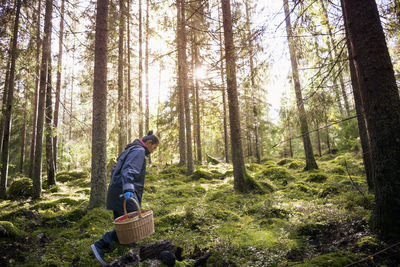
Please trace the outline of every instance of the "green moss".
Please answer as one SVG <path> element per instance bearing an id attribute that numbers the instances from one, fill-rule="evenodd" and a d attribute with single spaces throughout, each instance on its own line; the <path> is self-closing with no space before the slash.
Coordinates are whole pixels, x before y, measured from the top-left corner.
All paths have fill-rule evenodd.
<path id="1" fill-rule="evenodd" d="M 328 176 L 322 173 L 311 173 L 306 180 L 306 181 L 311 182 L 320 183 L 325 182 L 328 178 Z"/>
<path id="2" fill-rule="evenodd" d="M 0 238 L 4 238 L 2 237 L 9 238 L 19 238 L 24 235 L 23 231 L 19 230 L 17 227 L 16 228 L 12 222 L 4 221 L 0 221 Z"/>
<path id="3" fill-rule="evenodd" d="M 305 267 L 341 267 L 352 263 L 360 259 L 361 257 L 357 255 L 350 252 L 336 252 L 327 254 L 319 256 L 318 256 L 302 264 L 294 265 L 292 266 Z"/>
<path id="4" fill-rule="evenodd" d="M 264 167 L 263 165 L 255 163 L 250 163 L 252 164 L 246 164 L 246 168 L 248 171 L 257 172 L 263 169 Z"/>
<path id="5" fill-rule="evenodd" d="M 213 157 L 212 157 L 206 153 L 206 160 L 207 162 L 212 164 L 215 165 L 219 164 L 220 162 L 220 161 Z"/>
<path id="6" fill-rule="evenodd" d="M 282 166 L 292 162 L 294 160 L 289 158 L 285 158 L 277 162 L 277 166 L 278 165 Z"/>
<path id="7" fill-rule="evenodd" d="M 274 187 L 272 185 L 265 181 L 263 184 L 260 183 L 247 173 L 245 175 L 245 183 L 247 188 L 250 192 L 263 194 L 274 191 Z"/>
<path id="8" fill-rule="evenodd" d="M 191 179 L 197 180 L 202 178 L 207 180 L 216 179 L 220 179 L 224 177 L 224 175 L 218 171 L 216 170 L 209 171 L 202 168 L 197 168 L 193 173 L 191 177 L 193 178 Z"/>
<path id="9" fill-rule="evenodd" d="M 266 178 L 273 181 L 278 181 L 283 185 L 289 184 L 287 183 L 295 180 L 295 179 L 288 171 L 286 168 L 282 167 L 276 167 L 272 166 L 263 170 L 256 175 L 257 178 L 261 180 L 264 178 Z"/>
<path id="10" fill-rule="evenodd" d="M 88 188 L 87 188 L 80 190 L 76 191 L 77 194 L 81 194 L 90 195 L 90 189 Z"/>
<path id="11" fill-rule="evenodd" d="M 345 206 L 346 209 L 352 210 L 357 207 L 362 207 L 367 210 L 372 210 L 374 207 L 374 195 L 370 194 L 366 194 L 362 195 L 358 192 L 356 193 L 348 194 L 346 195 Z"/>
<path id="12" fill-rule="evenodd" d="M 301 169 L 305 167 L 305 166 L 304 162 L 297 160 L 295 160 L 289 164 L 288 165 L 287 167 L 290 169 Z"/>
<path id="13" fill-rule="evenodd" d="M 80 179 L 85 179 L 89 178 L 89 174 L 87 172 L 79 171 L 59 171 L 56 176 L 56 180 L 63 183 Z"/>
<path id="14" fill-rule="evenodd" d="M 62 209 L 63 206 L 75 206 L 80 204 L 86 200 L 78 199 L 80 200 L 78 200 L 66 197 L 53 201 L 44 202 L 40 202 L 36 204 L 32 207 L 32 209 L 37 210 L 46 210 L 50 209 L 54 211 L 58 211 L 58 210 Z"/>
<path id="15" fill-rule="evenodd" d="M 32 194 L 32 190 L 33 186 L 32 181 L 30 178 L 20 178 L 22 179 L 17 179 L 12 183 L 8 189 L 8 193 L 9 197 L 13 199 L 20 198 L 26 198 L 31 196 Z"/>

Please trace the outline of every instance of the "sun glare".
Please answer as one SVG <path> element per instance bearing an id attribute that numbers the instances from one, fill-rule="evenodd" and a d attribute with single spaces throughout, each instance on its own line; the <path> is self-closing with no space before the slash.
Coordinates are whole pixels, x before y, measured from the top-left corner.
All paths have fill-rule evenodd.
<path id="1" fill-rule="evenodd" d="M 207 79 L 208 75 L 207 71 L 204 66 L 199 66 L 201 67 L 197 67 L 194 71 L 194 74 L 195 78 L 200 80 Z"/>

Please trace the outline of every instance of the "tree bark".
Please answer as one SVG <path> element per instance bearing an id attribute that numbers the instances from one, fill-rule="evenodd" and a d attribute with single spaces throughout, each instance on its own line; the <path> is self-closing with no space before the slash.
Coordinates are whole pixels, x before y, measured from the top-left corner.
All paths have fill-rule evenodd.
<path id="1" fill-rule="evenodd" d="M 145 28 L 146 26 L 145 46 L 145 76 L 146 74 L 145 81 L 146 85 L 145 86 L 145 95 L 146 99 L 145 106 L 146 104 L 145 111 L 145 129 L 146 135 L 149 131 L 149 119 L 150 121 L 149 114 L 149 0 L 146 0 L 146 23 Z"/>
<path id="2" fill-rule="evenodd" d="M 247 36 L 248 42 L 249 56 L 250 70 L 250 74 L 252 105 L 253 111 L 252 109 L 254 119 L 254 123 L 253 127 L 255 139 L 255 151 L 257 163 L 261 163 L 260 145 L 259 136 L 259 124 L 258 111 L 256 97 L 256 91 L 255 76 L 256 74 L 254 66 L 254 55 L 252 37 L 253 39 L 253 34 L 251 30 L 250 21 L 250 11 L 249 0 L 246 0 L 245 4 L 246 6 L 246 25 L 248 33 L 248 38 Z"/>
<path id="3" fill-rule="evenodd" d="M 5 125 L 5 119 L 4 115 L 6 114 L 7 105 L 7 101 L 9 85 L 9 80 L 11 64 L 11 57 L 9 57 L 9 59 L 7 63 L 6 75 L 5 78 L 3 95 L 2 102 L 1 116 L 0 127 L 1 127 L 0 132 L 0 153 L 2 153 L 3 144 Z M 12 43 L 13 39 L 11 37 L 10 39 L 10 47 L 12 47 Z"/>
<path id="4" fill-rule="evenodd" d="M 17 0 L 16 2 L 15 17 L 13 33 L 13 39 L 11 51 L 11 63 L 10 67 L 8 88 L 7 93 L 8 93 L 7 100 L 7 105 L 3 116 L 5 120 L 4 129 L 4 133 L 2 149 L 2 161 L 0 185 L 0 199 L 6 199 L 6 191 L 8 174 L 9 146 L 11 127 L 13 100 L 14 88 L 14 80 L 16 64 L 17 52 L 18 31 L 19 27 L 19 20 L 21 4 L 21 0 Z"/>
<path id="5" fill-rule="evenodd" d="M 374 222 L 375 229 L 382 239 L 392 241 L 400 239 L 400 232 L 399 228 L 400 222 L 400 198 L 398 193 L 400 189 L 400 140 L 399 136 L 400 128 L 400 101 L 392 64 L 386 43 L 384 33 L 382 28 L 376 3 L 372 0 L 342 0 L 342 5 L 345 24 L 356 71 L 358 78 L 361 100 L 366 123 L 367 133 L 369 137 L 375 197 Z"/>
<path id="6" fill-rule="evenodd" d="M 240 122 L 240 114 L 237 91 L 236 70 L 236 64 L 235 49 L 233 40 L 232 23 L 230 0 L 221 0 L 222 5 L 223 21 L 224 32 L 225 52 L 226 68 L 227 84 L 229 108 L 231 139 L 231 145 L 234 179 L 234 189 L 242 192 L 246 190 L 245 178 L 246 172 L 243 155 Z"/>
<path id="7" fill-rule="evenodd" d="M 34 165 L 33 174 L 33 198 L 38 198 L 41 196 L 42 188 L 42 160 L 43 138 L 43 132 L 44 120 L 45 106 L 46 92 L 47 78 L 48 64 L 50 55 L 51 39 L 51 25 L 53 0 L 46 0 L 46 7 L 44 29 L 44 35 L 42 49 L 42 55 L 40 75 L 39 95 L 38 100 L 37 132 L 36 136 L 35 147 Z"/>
<path id="8" fill-rule="evenodd" d="M 24 113 L 23 124 L 22 135 L 20 160 L 20 164 L 19 168 L 21 173 L 24 173 L 25 169 L 24 170 L 25 160 L 26 142 L 26 133 L 27 119 L 27 115 L 28 97 L 27 89 L 25 86 L 24 95 Z"/>
<path id="9" fill-rule="evenodd" d="M 107 172 L 106 168 L 107 162 L 107 153 L 106 149 L 107 141 L 107 53 L 108 31 L 108 12 L 109 0 L 97 0 L 97 7 L 95 42 L 94 84 L 93 93 L 93 109 L 92 144 L 92 152 L 91 187 L 90 198 L 88 208 L 102 207 L 105 204 L 107 191 Z"/>
<path id="10" fill-rule="evenodd" d="M 55 161 L 53 153 L 53 131 L 54 131 L 52 123 L 52 81 L 51 77 L 52 73 L 51 56 L 51 45 L 49 49 L 48 65 L 46 89 L 46 97 L 45 120 L 45 125 L 46 131 L 45 135 L 46 143 L 46 154 L 47 176 L 47 182 L 49 186 L 56 184 L 55 175 L 55 170 L 54 163 Z M 51 23 L 50 26 L 51 29 Z"/>
<path id="11" fill-rule="evenodd" d="M 29 174 L 28 172 L 29 177 L 33 178 L 34 161 L 37 129 L 36 130 L 37 123 L 38 101 L 38 89 L 39 85 L 40 65 L 39 66 L 40 54 L 41 43 L 40 34 L 40 27 L 41 5 L 41 0 L 39 0 L 38 5 L 36 17 L 36 52 L 35 56 L 36 64 L 35 78 L 34 99 L 34 103 L 32 103 L 33 111 L 32 127 L 31 146 L 30 155 L 29 170 Z"/>
<path id="12" fill-rule="evenodd" d="M 123 104 L 125 100 L 124 93 L 124 85 L 123 81 L 124 77 L 123 72 L 124 66 L 123 53 L 124 55 L 123 45 L 124 41 L 125 15 L 125 5 L 124 0 L 119 0 L 120 10 L 119 33 L 118 57 L 118 120 L 119 124 L 118 137 L 118 154 L 121 154 L 127 142 L 126 140 L 126 136 L 125 123 L 124 123 L 126 116 L 124 109 L 124 105 Z"/>
<path id="13" fill-rule="evenodd" d="M 143 55 L 142 48 L 142 0 L 139 0 L 139 82 L 139 132 L 140 139 L 143 135 L 143 90 L 142 79 L 143 71 L 143 67 L 142 63 L 143 59 L 142 53 Z"/>
<path id="14" fill-rule="evenodd" d="M 65 0 L 61 0 L 61 14 L 60 23 L 59 44 L 59 48 L 57 68 L 56 94 L 55 100 L 54 117 L 54 129 L 56 132 L 55 136 L 53 138 L 53 155 L 55 160 L 54 163 L 54 168 L 56 173 L 57 171 L 57 156 L 58 130 L 59 114 L 59 110 L 61 90 L 61 75 L 62 65 L 63 47 L 64 25 L 64 18 Z"/>
<path id="15" fill-rule="evenodd" d="M 127 92 L 128 96 L 127 102 L 128 120 L 127 122 L 128 126 L 128 141 L 129 143 L 132 139 L 132 118 L 131 120 L 132 114 L 132 106 L 131 85 L 131 62 L 130 33 L 130 1 L 127 1 L 127 10 L 126 14 L 127 20 L 127 47 L 128 67 L 128 73 L 127 77 L 128 81 L 127 80 L 128 84 Z"/>
<path id="16" fill-rule="evenodd" d="M 306 162 L 305 170 L 316 169 L 318 168 L 317 164 L 314 157 L 313 150 L 311 143 L 310 137 L 308 131 L 308 125 L 302 96 L 297 63 L 297 57 L 293 37 L 290 19 L 290 15 L 289 11 L 288 0 L 283 0 L 284 4 L 284 8 L 286 19 L 286 30 L 288 38 L 289 49 L 292 68 L 292 73 L 294 85 L 296 96 L 296 100 L 301 129 L 303 144 L 305 152 Z"/>
<path id="17" fill-rule="evenodd" d="M 185 129 L 184 96 L 182 80 L 182 65 L 179 63 L 182 62 L 182 42 L 180 34 L 182 25 L 181 24 L 181 0 L 176 0 L 177 12 L 177 36 L 176 41 L 177 41 L 178 73 L 178 84 L 177 88 L 178 94 L 177 93 L 178 99 L 178 113 L 179 135 L 179 150 L 180 156 L 179 165 L 181 166 L 186 165 L 186 150 Z"/>
<path id="18" fill-rule="evenodd" d="M 222 91 L 223 111 L 223 116 L 224 138 L 224 154 L 226 163 L 229 163 L 229 147 L 228 134 L 229 136 L 228 130 L 227 119 L 226 98 L 225 77 L 223 61 L 224 57 L 223 52 L 222 30 L 222 28 L 220 14 L 220 10 L 218 7 L 218 15 L 219 30 L 220 58 L 220 70 Z"/>
<path id="19" fill-rule="evenodd" d="M 181 53 L 181 60 L 179 64 L 181 68 L 181 78 L 182 88 L 184 100 L 185 122 L 186 138 L 186 155 L 187 173 L 192 175 L 193 171 L 193 163 L 192 140 L 191 120 L 190 111 L 189 92 L 188 83 L 188 79 L 187 75 L 188 71 L 187 60 L 186 48 L 187 40 L 186 28 L 185 7 L 185 0 L 180 0 L 181 18 L 180 25 L 181 23 L 180 32 L 181 46 L 179 52 L 177 53 Z"/>

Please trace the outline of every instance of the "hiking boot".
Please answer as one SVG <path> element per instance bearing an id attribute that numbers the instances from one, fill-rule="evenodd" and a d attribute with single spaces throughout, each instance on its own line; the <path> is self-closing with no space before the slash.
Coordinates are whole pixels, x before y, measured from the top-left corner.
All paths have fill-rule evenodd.
<path id="1" fill-rule="evenodd" d="M 104 254 L 101 247 L 97 244 L 97 242 L 93 244 L 92 243 L 91 248 L 97 260 L 103 265 L 107 265 L 107 264 L 104 260 Z"/>

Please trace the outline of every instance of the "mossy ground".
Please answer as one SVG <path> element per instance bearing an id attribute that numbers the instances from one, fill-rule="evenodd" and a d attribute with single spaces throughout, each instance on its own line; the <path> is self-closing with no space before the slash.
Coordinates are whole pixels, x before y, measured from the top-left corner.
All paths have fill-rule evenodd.
<path id="1" fill-rule="evenodd" d="M 257 190 L 241 193 L 234 191 L 231 166 L 222 163 L 199 167 L 194 175 L 186 176 L 184 168 L 175 166 L 159 167 L 149 167 L 142 203 L 144 209 L 152 209 L 154 213 L 156 233 L 141 241 L 139 245 L 166 239 L 183 249 L 183 256 L 187 260 L 179 266 L 188 266 L 194 262 L 189 260 L 201 251 L 210 251 L 212 255 L 207 262 L 212 266 L 341 266 L 361 259 L 382 245 L 368 230 L 368 221 L 373 205 L 373 196 L 368 195 L 361 157 L 345 154 L 318 161 L 320 169 L 316 171 L 303 171 L 304 164 L 300 159 L 269 160 L 259 164 L 253 163 L 246 166 L 253 185 Z M 46 189 L 41 200 L 33 201 L 29 198 L 1 201 L 0 206 L 0 260 L 0 266 L 96 266 L 97 262 L 88 247 L 112 227 L 112 213 L 103 209 L 86 210 L 90 191 L 89 175 L 78 172 L 58 174 L 58 187 Z M 106 257 L 107 262 L 118 258 L 131 248 L 117 245 Z"/>

